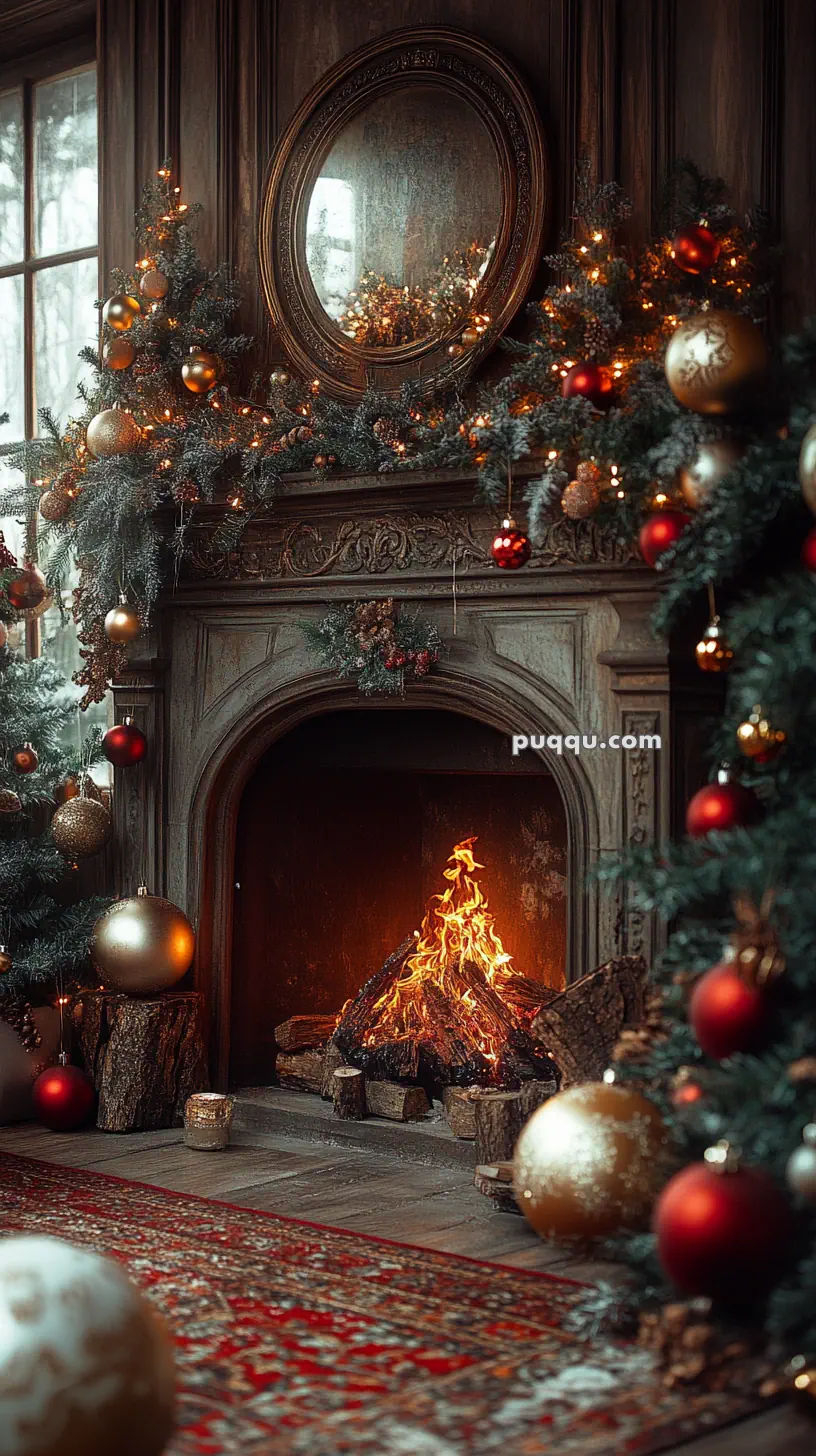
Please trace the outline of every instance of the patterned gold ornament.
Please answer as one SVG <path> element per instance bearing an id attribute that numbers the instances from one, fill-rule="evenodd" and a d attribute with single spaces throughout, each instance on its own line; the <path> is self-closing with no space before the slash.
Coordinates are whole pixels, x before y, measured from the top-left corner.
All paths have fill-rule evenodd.
<path id="1" fill-rule="evenodd" d="M 104 805 L 89 797 L 76 797 L 68 800 L 56 811 L 51 822 L 51 832 L 55 843 L 60 852 L 70 860 L 90 857 L 102 850 L 111 837 L 112 827 L 110 815 Z"/>
<path id="2" fill-rule="evenodd" d="M 0 814 L 15 814 L 21 811 L 22 806 L 21 801 L 17 793 L 12 790 L 5 788 L 0 788 Z"/>
<path id="3" fill-rule="evenodd" d="M 728 642 L 721 625 L 719 616 L 715 614 L 709 622 L 695 648 L 697 665 L 702 671 L 716 673 L 729 671 L 733 661 L 733 650 Z"/>
<path id="4" fill-rule="evenodd" d="M 0 1242 L 0 1325 L 5 1333 L 0 1351 L 0 1422 L 4 1450 L 18 1456 L 121 1456 L 159 1456 L 166 1448 L 175 1427 L 175 1374 L 172 1342 L 162 1318 L 115 1261 L 54 1237 L 9 1237 Z"/>
<path id="5" fill-rule="evenodd" d="M 717 439 L 700 443 L 695 459 L 679 469 L 676 483 L 687 505 L 695 510 L 704 504 L 721 480 L 729 473 L 744 454 L 744 446 L 741 442 L 730 439 Z"/>
<path id="6" fill-rule="evenodd" d="M 816 514 L 816 423 L 810 425 L 803 438 L 799 456 L 799 479 L 804 499 L 810 510 Z"/>
<path id="7" fill-rule="evenodd" d="M 189 391 L 196 394 L 207 393 L 217 382 L 221 366 L 219 358 L 214 354 L 205 350 L 191 348 L 188 359 L 183 363 L 181 371 L 183 382 Z"/>
<path id="8" fill-rule="evenodd" d="M 119 371 L 129 368 L 135 360 L 137 352 L 135 346 L 130 339 L 125 338 L 120 335 L 113 338 L 106 342 L 103 353 L 104 365 L 114 371 Z"/>
<path id="9" fill-rule="evenodd" d="M 748 719 L 739 725 L 736 735 L 739 748 L 745 756 L 761 762 L 767 762 L 776 756 L 784 746 L 787 737 L 783 730 L 774 728 L 763 712 L 761 705 L 756 705 Z"/>
<path id="10" fill-rule="evenodd" d="M 609 1234 L 623 1228 L 641 1228 L 667 1175 L 667 1134 L 659 1109 L 634 1090 L 604 1082 L 573 1087 L 554 1096 L 536 1110 L 523 1129 L 517 1143 L 514 1160 L 514 1187 L 518 1205 L 536 1231 L 544 1238 L 583 1240 Z"/>
<path id="11" fill-rule="evenodd" d="M 122 593 L 118 604 L 109 610 L 104 620 L 104 626 L 105 634 L 111 642 L 121 645 L 128 645 L 137 639 L 141 631 L 141 622 L 136 608 L 129 604 L 124 593 Z"/>
<path id="12" fill-rule="evenodd" d="M 666 354 L 665 370 L 668 383 L 677 400 L 687 408 L 706 415 L 721 415 L 745 409 L 756 396 L 766 376 L 768 359 L 767 350 L 761 330 L 745 315 L 713 309 L 695 315 L 680 325 L 671 338 Z"/>
<path id="13" fill-rule="evenodd" d="M 44 492 L 40 498 L 38 505 L 40 517 L 48 522 L 57 522 L 66 518 L 70 511 L 73 498 L 72 493 L 54 487 Z"/>
<path id="14" fill-rule="evenodd" d="M 596 484 L 590 481 L 582 481 L 576 478 L 567 485 L 561 497 L 561 506 L 564 513 L 568 518 L 575 520 L 584 519 L 594 514 L 600 504 L 600 494 Z"/>
<path id="15" fill-rule="evenodd" d="M 139 300 L 131 295 L 123 294 L 117 294 L 108 299 L 103 307 L 103 321 L 116 331 L 125 331 L 130 329 L 135 319 L 139 317 L 141 310 Z"/>
<path id="16" fill-rule="evenodd" d="M 131 453 L 136 450 L 141 440 L 141 433 L 135 418 L 126 409 L 104 409 L 92 418 L 87 428 L 86 435 L 86 442 L 89 452 L 96 458 L 106 458 L 121 454 Z"/>
<path id="17" fill-rule="evenodd" d="M 155 267 L 144 272 L 140 281 L 140 294 L 149 301 L 159 301 L 165 298 L 169 289 L 169 281 L 165 273 Z"/>
<path id="18" fill-rule="evenodd" d="M 168 989 L 184 976 L 191 965 L 195 946 L 194 930 L 184 913 L 170 901 L 149 894 L 146 886 L 140 886 L 136 896 L 119 901 L 112 906 L 96 921 L 91 949 L 92 957 L 107 986 L 129 994 L 147 994 Z"/>

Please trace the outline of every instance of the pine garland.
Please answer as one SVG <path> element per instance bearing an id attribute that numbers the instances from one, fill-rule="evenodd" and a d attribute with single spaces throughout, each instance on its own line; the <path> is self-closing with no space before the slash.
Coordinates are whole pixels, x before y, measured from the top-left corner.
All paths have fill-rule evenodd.
<path id="1" fill-rule="evenodd" d="M 438 659 L 442 644 L 438 631 L 417 613 L 402 609 L 397 613 L 392 598 L 344 605 L 333 609 L 317 624 L 303 623 L 303 632 L 320 662 L 343 679 L 353 677 L 360 692 L 364 694 L 404 695 L 407 679 L 417 680 L 425 676 Z"/>

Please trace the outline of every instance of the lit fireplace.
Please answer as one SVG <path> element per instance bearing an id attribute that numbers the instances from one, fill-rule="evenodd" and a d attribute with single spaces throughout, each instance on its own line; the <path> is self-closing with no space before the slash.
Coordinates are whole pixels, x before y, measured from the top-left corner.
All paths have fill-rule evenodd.
<path id="1" fill-rule="evenodd" d="M 517 1088 L 522 1081 L 552 1077 L 555 1064 L 530 1034 L 530 1021 L 547 994 L 545 987 L 513 970 L 476 875 L 483 867 L 474 857 L 474 836 L 456 845 L 443 872 L 448 888 L 431 898 L 420 933 L 406 941 L 384 966 L 342 1010 L 333 1039 L 348 1062 L 361 1068 L 372 1079 L 416 1080 L 430 1091 L 448 1085 L 489 1085 Z"/>

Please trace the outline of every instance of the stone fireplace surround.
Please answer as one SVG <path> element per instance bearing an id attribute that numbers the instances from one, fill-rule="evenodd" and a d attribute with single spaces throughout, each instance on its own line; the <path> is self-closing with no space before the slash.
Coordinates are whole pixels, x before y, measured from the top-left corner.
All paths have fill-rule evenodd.
<path id="1" fill-rule="evenodd" d="M 203 992 L 210 1027 L 212 1083 L 223 1088 L 228 1080 L 233 900 L 235 833 L 241 795 L 261 757 L 279 737 L 312 715 L 345 708 L 387 713 L 393 706 L 453 709 L 506 733 L 526 732 L 568 735 L 661 734 L 662 751 L 543 753 L 564 801 L 568 832 L 568 981 L 621 951 L 651 955 L 657 931 L 648 917 L 600 892 L 586 872 L 600 857 L 668 833 L 671 714 L 668 650 L 650 631 L 656 576 L 591 522 L 554 517 L 528 566 L 515 573 L 499 572 L 488 554 L 497 518 L 473 503 L 473 479 L 442 472 L 288 480 L 273 516 L 250 526 L 239 549 L 228 554 L 214 549 L 214 521 L 200 527 L 193 570 L 163 602 L 150 655 L 134 662 L 114 688 L 118 714 L 131 710 L 151 743 L 147 768 L 117 775 L 115 877 L 119 893 L 131 893 L 141 881 L 183 906 L 198 930 L 194 983 Z M 405 699 L 362 699 L 351 681 L 339 681 L 314 663 L 299 624 L 323 616 L 329 604 L 377 596 L 416 606 L 439 626 L 446 648 L 430 677 L 408 688 Z M 452 555 L 457 563 L 457 633 L 453 635 Z"/>

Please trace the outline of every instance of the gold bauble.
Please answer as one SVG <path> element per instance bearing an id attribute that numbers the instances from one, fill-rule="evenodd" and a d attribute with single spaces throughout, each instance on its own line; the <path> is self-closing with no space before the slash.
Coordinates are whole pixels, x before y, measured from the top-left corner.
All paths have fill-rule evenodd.
<path id="1" fill-rule="evenodd" d="M 712 310 L 696 314 L 678 327 L 668 345 L 665 362 L 666 378 L 676 399 L 687 408 L 706 415 L 721 415 L 741 410 L 750 405 L 766 377 L 768 357 L 766 345 L 761 330 L 747 316 L 724 310 Z"/>
<path id="2" fill-rule="evenodd" d="M 10 789 L 0 788 L 0 814 L 14 814 L 20 812 L 22 807 L 21 801 L 17 793 Z"/>
<path id="3" fill-rule="evenodd" d="M 133 452 L 138 446 L 141 440 L 141 433 L 134 417 L 127 410 L 110 408 L 100 411 L 89 423 L 86 433 L 86 442 L 89 452 L 96 458 L 105 458 Z"/>
<path id="4" fill-rule="evenodd" d="M 110 641 L 119 645 L 128 645 L 137 639 L 141 631 L 141 622 L 136 608 L 129 604 L 123 594 L 118 604 L 109 610 L 104 620 L 104 628 L 106 635 Z"/>
<path id="5" fill-rule="evenodd" d="M 480 335 L 478 329 L 474 326 L 468 326 L 463 331 L 461 335 L 461 342 L 463 346 L 467 348 L 471 347 L 478 342 Z"/>
<path id="6" fill-rule="evenodd" d="M 3 1451 L 20 1456 L 148 1456 L 158 1456 L 167 1449 L 175 1427 L 175 1377 L 173 1345 L 165 1322 L 116 1261 L 59 1238 L 27 1235 L 0 1240 L 0 1411 Z"/>
<path id="7" fill-rule="evenodd" d="M 695 651 L 697 664 L 702 671 L 715 673 L 728 672 L 733 662 L 733 650 L 728 642 L 720 622 L 719 616 L 715 615 L 708 624 L 696 646 Z"/>
<path id="8" fill-rule="evenodd" d="M 51 822 L 51 834 L 61 854 L 72 860 L 93 856 L 104 848 L 111 836 L 112 826 L 110 815 L 104 805 L 89 797 L 77 797 L 67 800 L 55 813 Z"/>
<path id="9" fill-rule="evenodd" d="M 107 300 L 103 307 L 103 321 L 118 332 L 130 329 L 135 319 L 139 316 L 141 311 L 138 298 L 125 294 L 116 294 Z"/>
<path id="10" fill-rule="evenodd" d="M 169 281 L 165 273 L 155 267 L 144 272 L 140 281 L 140 292 L 143 297 L 151 301 L 159 301 L 165 298 L 169 289 Z"/>
<path id="11" fill-rule="evenodd" d="M 816 514 L 816 423 L 810 425 L 803 438 L 799 456 L 799 478 L 804 499 L 810 510 Z"/>
<path id="12" fill-rule="evenodd" d="M 666 1179 L 667 1135 L 659 1110 L 636 1091 L 603 1082 L 573 1087 L 554 1096 L 536 1110 L 519 1135 L 514 1158 L 514 1187 L 518 1205 L 536 1231 L 544 1238 L 583 1240 L 606 1235 L 623 1228 L 641 1228 L 647 1221 L 655 1198 Z"/>
<path id="13" fill-rule="evenodd" d="M 581 481 L 576 478 L 567 485 L 561 497 L 561 505 L 565 515 L 569 518 L 575 520 L 584 519 L 592 515 L 598 509 L 600 502 L 600 494 L 595 484 L 588 481 Z"/>
<path id="14" fill-rule="evenodd" d="M 73 497 L 66 491 L 55 488 L 43 492 L 38 504 L 40 517 L 48 522 L 55 522 L 63 520 L 70 512 Z"/>
<path id="15" fill-rule="evenodd" d="M 183 363 L 181 371 L 183 381 L 188 390 L 196 394 L 206 393 L 214 386 L 217 381 L 220 369 L 220 360 L 216 355 L 207 351 L 193 348 L 187 360 Z"/>
<path id="16" fill-rule="evenodd" d="M 284 367 L 277 367 L 270 373 L 270 382 L 272 386 L 278 389 L 284 389 L 291 383 L 291 375 Z"/>
<path id="17" fill-rule="evenodd" d="M 452 341 L 447 347 L 447 353 L 450 358 L 458 358 L 464 353 L 464 347 L 462 343 L 458 341 Z"/>
<path id="18" fill-rule="evenodd" d="M 786 741 L 786 735 L 783 730 L 774 728 L 764 713 L 761 706 L 757 704 L 747 719 L 740 724 L 736 733 L 738 746 L 743 755 L 761 762 L 766 762 L 774 758 L 781 751 Z"/>
<path id="19" fill-rule="evenodd" d="M 150 994 L 169 989 L 186 974 L 192 961 L 195 945 L 194 930 L 184 913 L 169 900 L 150 895 L 143 885 L 134 897 L 122 900 L 110 907 L 96 922 L 91 950 L 93 960 L 107 987 L 129 994 Z"/>
<path id="20" fill-rule="evenodd" d="M 709 497 L 711 492 L 733 468 L 744 454 L 745 446 L 740 442 L 727 438 L 700 442 L 694 460 L 681 467 L 677 475 L 677 483 L 687 505 L 694 509 L 699 508 Z"/>
<path id="21" fill-rule="evenodd" d="M 119 371 L 126 369 L 135 361 L 137 351 L 131 340 L 117 335 L 105 344 L 103 357 L 105 366 L 112 370 Z"/>

